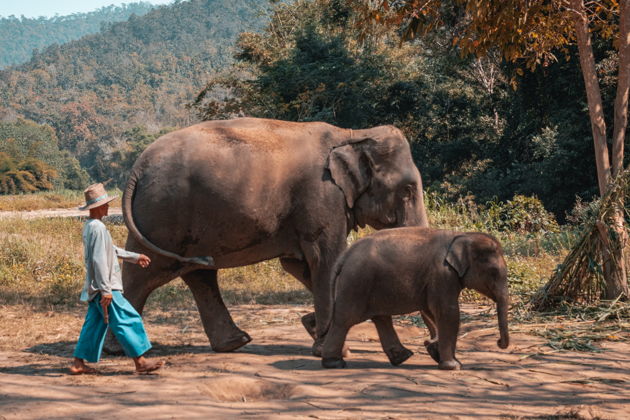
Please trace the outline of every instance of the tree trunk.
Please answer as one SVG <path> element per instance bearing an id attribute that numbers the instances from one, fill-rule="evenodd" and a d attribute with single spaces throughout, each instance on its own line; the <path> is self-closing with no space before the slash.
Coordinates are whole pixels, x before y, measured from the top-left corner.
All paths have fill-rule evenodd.
<path id="1" fill-rule="evenodd" d="M 621 0 L 619 4 L 620 10 L 617 89 L 614 110 L 614 125 L 612 149 L 612 178 L 616 178 L 624 168 L 624 146 L 628 115 L 628 102 L 630 87 L 630 0 Z M 627 279 L 626 250 L 628 242 L 628 237 L 625 224 L 624 209 L 624 197 L 622 194 L 618 199 L 617 205 L 612 220 L 612 228 L 615 232 L 612 251 L 613 261 L 619 265 L 613 274 L 616 278 L 610 282 L 606 282 L 612 287 L 607 286 L 606 297 L 612 300 L 622 293 L 627 297 L 630 297 Z"/>
<path id="2" fill-rule="evenodd" d="M 588 20 L 584 8 L 583 0 L 571 0 L 571 5 L 575 12 L 575 25 L 580 64 L 586 89 L 588 106 L 594 142 L 598 182 L 601 196 L 606 192 L 609 183 L 611 179 L 610 164 L 608 153 L 608 148 L 606 138 L 606 125 L 603 112 L 603 108 L 599 84 L 597 78 L 595 62 L 592 47 L 591 37 L 588 26 Z"/>
<path id="3" fill-rule="evenodd" d="M 630 87 L 630 0 L 621 0 L 619 4 L 620 10 L 618 64 L 618 72 L 617 89 L 614 110 L 614 123 L 612 163 L 612 174 L 613 178 L 617 176 L 623 168 L 624 148 L 625 135 L 627 127 L 628 111 L 628 103 Z"/>
<path id="4" fill-rule="evenodd" d="M 602 196 L 605 194 L 611 181 L 611 173 L 608 147 L 606 140 L 606 125 L 603 113 L 603 108 L 599 84 L 598 82 L 588 23 L 583 0 L 571 0 L 571 5 L 575 13 L 574 21 L 581 68 L 586 88 L 587 98 L 595 149 L 595 154 L 599 189 Z M 613 299 L 622 294 L 628 295 L 628 291 L 623 250 L 625 231 L 623 224 L 623 212 L 619 222 L 618 210 L 609 222 L 612 228 L 617 234 L 610 235 L 606 231 L 609 241 L 602 237 L 603 251 L 603 269 L 606 286 L 603 298 Z M 623 148 L 621 148 L 621 159 L 623 159 Z"/>

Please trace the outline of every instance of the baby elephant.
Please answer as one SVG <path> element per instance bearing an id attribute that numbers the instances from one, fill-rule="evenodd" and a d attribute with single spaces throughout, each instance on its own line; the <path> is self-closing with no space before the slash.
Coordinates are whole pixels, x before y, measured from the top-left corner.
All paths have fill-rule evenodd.
<path id="1" fill-rule="evenodd" d="M 509 345 L 507 318 L 508 306 L 507 269 L 500 243 L 490 235 L 479 233 L 465 233 L 416 227 L 383 230 L 358 241 L 339 257 L 334 276 L 334 302 L 322 351 L 322 365 L 327 368 L 341 368 L 346 366 L 341 354 L 348 331 L 352 326 L 371 318 L 374 322 L 384 351 L 393 365 L 399 365 L 411 356 L 412 352 L 402 345 L 393 327 L 391 316 L 420 310 L 431 334 L 431 339 L 425 342 L 428 352 L 439 365 L 440 369 L 452 370 L 459 369 L 461 365 L 455 356 L 456 343 L 460 320 L 458 297 L 463 288 L 474 289 L 496 302 L 500 335 L 498 346 L 504 349 Z"/>

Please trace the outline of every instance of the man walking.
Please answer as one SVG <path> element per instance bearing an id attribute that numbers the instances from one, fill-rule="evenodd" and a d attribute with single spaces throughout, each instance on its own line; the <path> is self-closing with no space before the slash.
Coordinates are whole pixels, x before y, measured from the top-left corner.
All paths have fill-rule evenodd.
<path id="1" fill-rule="evenodd" d="M 143 356 L 151 347 L 140 316 L 130 303 L 123 296 L 121 272 L 117 257 L 145 268 L 151 263 L 148 256 L 127 251 L 114 245 L 110 234 L 101 219 L 108 214 L 109 203 L 117 197 L 108 195 L 103 184 L 90 185 L 85 191 L 86 204 L 79 210 L 89 210 L 91 216 L 85 223 L 83 231 L 84 257 L 87 274 L 80 300 L 89 302 L 86 316 L 74 354 L 74 360 L 69 372 L 74 374 L 96 373 L 95 369 L 86 365 L 85 361 L 96 363 L 100 359 L 108 325 L 127 355 L 133 359 L 137 373 L 148 373 L 160 368 L 164 362 L 147 360 Z"/>

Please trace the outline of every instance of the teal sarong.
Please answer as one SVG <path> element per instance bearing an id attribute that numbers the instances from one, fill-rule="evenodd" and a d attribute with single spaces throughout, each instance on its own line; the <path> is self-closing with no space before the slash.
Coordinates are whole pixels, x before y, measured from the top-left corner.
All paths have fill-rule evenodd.
<path id="1" fill-rule="evenodd" d="M 100 304 L 101 295 L 99 294 L 89 302 L 88 309 L 78 342 L 75 349 L 74 357 L 80 358 L 92 363 L 98 362 L 101 356 L 102 350 L 108 326 L 122 347 L 126 355 L 130 357 L 139 357 L 148 351 L 151 346 L 140 315 L 124 297 L 120 291 L 113 290 L 112 295 L 112 301 L 108 308 L 109 324 L 105 324 L 103 310 Z"/>

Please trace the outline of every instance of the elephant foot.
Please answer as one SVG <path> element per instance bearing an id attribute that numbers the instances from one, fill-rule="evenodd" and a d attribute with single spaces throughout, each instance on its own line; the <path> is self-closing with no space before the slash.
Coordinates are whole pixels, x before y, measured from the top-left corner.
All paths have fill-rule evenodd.
<path id="1" fill-rule="evenodd" d="M 463 369 L 463 365 L 456 356 L 455 358 L 454 356 L 454 360 L 458 363 L 459 367 L 459 369 Z"/>
<path id="2" fill-rule="evenodd" d="M 312 352 L 313 356 L 318 357 L 322 357 L 322 351 L 323 343 L 321 342 L 317 342 L 317 341 L 313 344 L 312 348 Z M 342 349 L 342 357 L 348 357 L 351 355 L 351 351 L 349 347 L 348 346 L 344 344 L 343 348 Z"/>
<path id="3" fill-rule="evenodd" d="M 240 331 L 240 333 L 230 337 L 226 340 L 218 343 L 212 343 L 211 346 L 214 352 L 230 352 L 235 350 L 247 344 L 252 340 L 250 336 L 244 331 Z"/>
<path id="4" fill-rule="evenodd" d="M 425 343 L 426 349 L 428 353 L 435 362 L 440 363 L 440 356 L 438 347 L 438 343 L 437 341 L 433 342 L 426 342 L 425 340 Z"/>
<path id="5" fill-rule="evenodd" d="M 317 340 L 313 343 L 312 348 L 312 352 L 313 356 L 318 357 L 322 357 L 322 354 L 323 340 Z"/>
<path id="6" fill-rule="evenodd" d="M 458 361 L 454 360 L 446 360 L 448 361 L 443 361 L 439 362 L 438 368 L 441 370 L 458 370 L 461 368 L 461 364 Z"/>
<path id="7" fill-rule="evenodd" d="M 315 313 L 310 313 L 308 314 L 303 316 L 301 319 L 302 324 L 310 336 L 311 336 L 315 341 L 317 337 L 316 328 L 316 320 Z"/>
<path id="8" fill-rule="evenodd" d="M 399 348 L 392 348 L 388 350 L 387 355 L 390 361 L 393 366 L 397 366 L 403 363 L 413 355 L 413 352 L 406 348 L 402 346 Z"/>
<path id="9" fill-rule="evenodd" d="M 330 369 L 333 369 L 346 368 L 347 365 L 345 361 L 341 358 L 332 357 L 330 358 L 323 358 L 322 361 L 322 367 Z"/>

